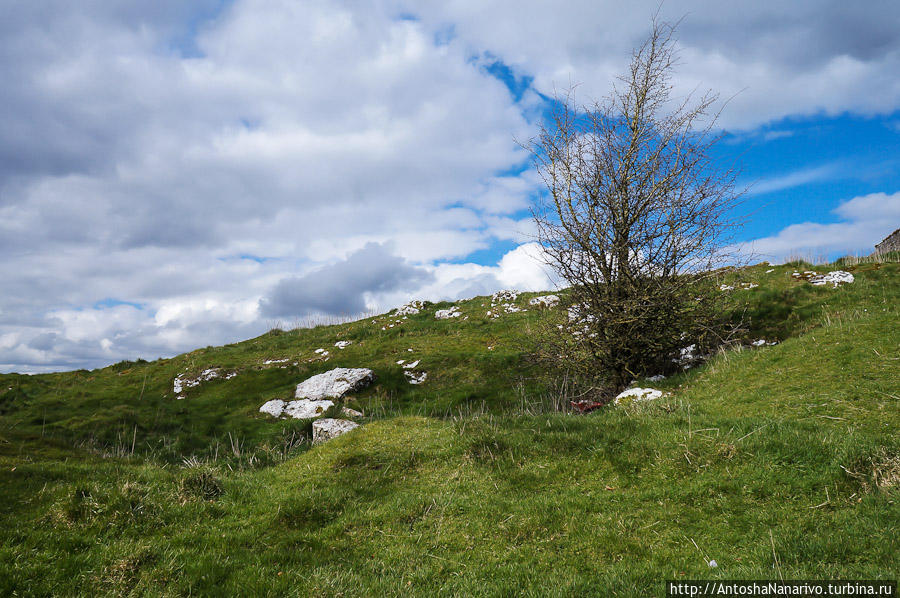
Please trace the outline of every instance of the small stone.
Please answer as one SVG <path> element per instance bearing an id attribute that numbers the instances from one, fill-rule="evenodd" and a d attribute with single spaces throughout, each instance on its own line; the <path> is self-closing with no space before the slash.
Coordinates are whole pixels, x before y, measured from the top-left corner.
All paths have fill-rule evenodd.
<path id="1" fill-rule="evenodd" d="M 404 371 L 405 374 L 408 380 L 409 384 L 416 385 L 422 384 L 427 378 L 427 372 L 420 372 L 418 373 L 410 371 Z"/>

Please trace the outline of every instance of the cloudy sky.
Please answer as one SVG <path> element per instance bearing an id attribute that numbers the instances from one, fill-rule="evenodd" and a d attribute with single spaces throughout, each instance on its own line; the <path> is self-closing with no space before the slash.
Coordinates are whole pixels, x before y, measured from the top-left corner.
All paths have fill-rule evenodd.
<path id="1" fill-rule="evenodd" d="M 534 291 L 553 285 L 535 256 L 527 210 L 539 184 L 516 140 L 530 139 L 554 92 L 577 82 L 579 98 L 601 98 L 645 34 L 658 2 L 509 0 L 505 1 L 173 0 L 0 0 L 0 364 L 0 371 L 38 372 L 100 366 L 123 359 L 151 358 L 251 337 L 272 327 L 396 306 L 410 298 L 455 299 L 512 287 Z M 666 0 L 662 18 L 684 18 L 678 33 L 682 65 L 675 78 L 676 94 L 710 88 L 730 99 L 719 122 L 728 134 L 719 149 L 722 159 L 743 164 L 742 182 L 752 184 L 740 239 L 762 259 L 864 253 L 900 224 L 900 7 L 896 0 L 756 2 Z"/>

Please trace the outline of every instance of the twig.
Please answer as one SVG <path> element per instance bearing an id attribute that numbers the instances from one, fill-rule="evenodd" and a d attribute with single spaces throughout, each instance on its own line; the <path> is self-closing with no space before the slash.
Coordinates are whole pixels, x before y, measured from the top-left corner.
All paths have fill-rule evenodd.
<path id="1" fill-rule="evenodd" d="M 736 442 L 739 442 L 749 436 L 768 426 L 769 424 L 765 424 L 738 439 Z"/>
<path id="2" fill-rule="evenodd" d="M 900 360 L 900 357 L 896 358 L 894 358 L 886 357 L 880 354 L 876 349 L 872 348 L 873 352 L 875 352 L 878 356 L 888 360 Z"/>
<path id="3" fill-rule="evenodd" d="M 774 559 L 776 568 L 779 574 L 779 577 L 783 583 L 784 579 L 779 562 L 775 548 L 774 539 L 773 534 L 770 528 L 769 532 L 772 549 Z"/>

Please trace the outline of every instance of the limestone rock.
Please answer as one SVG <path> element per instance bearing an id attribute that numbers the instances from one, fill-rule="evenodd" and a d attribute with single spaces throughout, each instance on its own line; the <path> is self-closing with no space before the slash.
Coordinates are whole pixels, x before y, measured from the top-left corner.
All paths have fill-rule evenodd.
<path id="1" fill-rule="evenodd" d="M 548 308 L 552 308 L 559 304 L 560 300 L 558 296 L 554 295 L 546 295 L 532 298 L 529 302 L 530 305 Z"/>
<path id="2" fill-rule="evenodd" d="M 331 401 L 326 399 L 319 400 L 301 399 L 293 401 L 287 403 L 284 408 L 284 414 L 295 419 L 312 419 L 320 416 L 335 404 Z"/>
<path id="3" fill-rule="evenodd" d="M 425 307 L 425 302 L 418 300 L 414 300 L 401 307 L 396 310 L 395 315 L 398 316 L 406 316 L 419 314 L 421 310 Z"/>
<path id="4" fill-rule="evenodd" d="M 424 383 L 427 378 L 427 372 L 415 372 L 406 370 L 404 373 L 409 383 L 413 385 L 418 385 Z"/>
<path id="5" fill-rule="evenodd" d="M 336 437 L 359 427 L 359 424 L 346 420 L 328 418 L 315 421 L 312 426 L 313 438 L 313 443 L 321 443 Z"/>
<path id="6" fill-rule="evenodd" d="M 665 394 L 661 391 L 655 389 L 638 387 L 636 388 L 627 389 L 615 397 L 614 403 L 618 405 L 630 400 L 632 402 L 640 402 L 658 399 Z"/>
<path id="7" fill-rule="evenodd" d="M 502 290 L 494 293 L 491 299 L 492 304 L 509 303 L 515 302 L 520 292 L 516 290 Z"/>
<path id="8" fill-rule="evenodd" d="M 285 401 L 276 399 L 275 400 L 271 400 L 262 405 L 259 410 L 261 413 L 265 413 L 277 418 L 283 414 L 285 406 Z"/>
<path id="9" fill-rule="evenodd" d="M 815 276 L 809 278 L 809 282 L 814 285 L 819 286 L 825 285 L 829 283 L 836 287 L 846 283 L 853 283 L 855 279 L 851 273 L 839 270 L 830 272 L 828 274 Z"/>
<path id="10" fill-rule="evenodd" d="M 459 308 L 455 306 L 445 310 L 437 310 L 435 313 L 435 319 L 448 319 L 461 316 L 461 314 L 458 309 Z"/>
<path id="11" fill-rule="evenodd" d="M 297 385 L 295 393 L 296 398 L 318 400 L 330 398 L 340 398 L 351 392 L 361 390 L 369 386 L 375 379 L 374 371 L 366 368 L 336 368 L 327 372 L 313 376 Z"/>

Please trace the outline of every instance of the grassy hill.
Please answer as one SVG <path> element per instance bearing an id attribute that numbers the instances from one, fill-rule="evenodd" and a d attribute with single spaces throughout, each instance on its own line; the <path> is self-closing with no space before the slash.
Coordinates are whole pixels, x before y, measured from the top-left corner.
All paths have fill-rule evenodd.
<path id="1" fill-rule="evenodd" d="M 489 318 L 489 296 L 457 303 L 461 317 L 436 321 L 433 305 L 408 318 L 384 315 L 347 324 L 269 333 L 256 339 L 151 362 L 124 362 L 103 369 L 34 376 L 0 374 L 0 593 L 7 595 L 159 594 L 342 595 L 420 594 L 661 595 L 665 578 L 897 578 L 900 567 L 900 264 L 848 265 L 857 281 L 839 288 L 813 286 L 792 273 L 836 269 L 799 263 L 775 267 L 763 264 L 722 275 L 733 310 L 750 324 L 745 340 L 778 340 L 775 346 L 735 348 L 652 386 L 670 393 L 658 401 L 605 408 L 583 416 L 562 411 L 561 382 L 528 359 L 540 321 L 549 313 L 528 306 L 529 293 L 515 300 L 522 311 Z M 378 384 L 346 403 L 364 412 L 363 427 L 323 445 L 309 446 L 309 422 L 271 419 L 257 411 L 269 399 L 289 397 L 298 381 L 338 366 L 373 368 Z M 175 376 L 192 378 L 214 367 L 220 376 L 185 390 L 180 400 L 172 389 Z M 410 385 L 397 361 L 403 359 L 428 375 L 424 384 Z"/>

